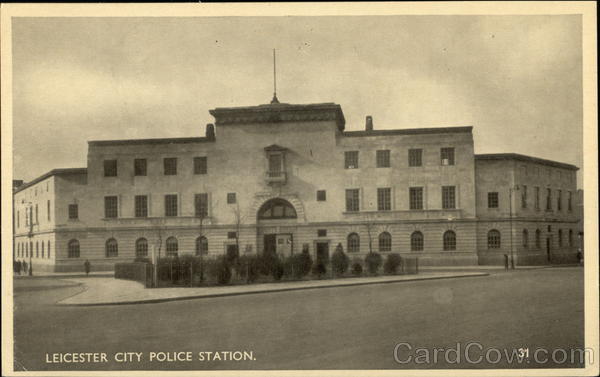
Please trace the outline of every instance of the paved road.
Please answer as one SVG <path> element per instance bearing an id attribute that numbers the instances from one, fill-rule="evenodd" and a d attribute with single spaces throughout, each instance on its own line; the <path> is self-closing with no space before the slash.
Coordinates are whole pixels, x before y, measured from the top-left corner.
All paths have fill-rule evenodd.
<path id="1" fill-rule="evenodd" d="M 414 359 L 418 354 L 401 347 L 398 356 L 402 361 L 413 355 L 412 363 L 400 364 L 394 359 L 394 347 L 401 342 L 409 342 L 414 349 L 427 346 L 431 363 L 434 348 L 455 348 L 458 341 L 463 348 L 470 342 L 479 342 L 484 349 L 472 348 L 471 359 L 484 355 L 488 347 L 512 349 L 529 348 L 530 358 L 537 347 L 544 347 L 551 352 L 558 348 L 568 350 L 583 347 L 583 269 L 574 267 L 497 273 L 482 277 L 335 288 L 215 298 L 154 304 L 89 307 L 60 307 L 52 303 L 83 289 L 75 286 L 56 287 L 57 279 L 34 279 L 40 284 L 54 285 L 53 289 L 41 290 L 28 288 L 15 290 L 15 331 L 17 367 L 29 370 L 136 369 L 398 369 L 435 368 L 580 367 L 581 363 L 570 364 L 545 363 L 509 364 L 504 357 L 497 363 L 468 364 L 463 357 L 460 364 L 452 363 L 454 356 L 447 362 L 442 358 L 437 363 L 421 364 Z M 109 363 L 46 364 L 46 353 L 106 352 Z M 202 351 L 238 351 L 253 351 L 253 361 L 198 361 L 197 354 Z M 149 352 L 189 351 L 193 353 L 193 362 L 148 362 Z M 112 361 L 115 352 L 143 352 L 142 362 L 119 363 Z"/>

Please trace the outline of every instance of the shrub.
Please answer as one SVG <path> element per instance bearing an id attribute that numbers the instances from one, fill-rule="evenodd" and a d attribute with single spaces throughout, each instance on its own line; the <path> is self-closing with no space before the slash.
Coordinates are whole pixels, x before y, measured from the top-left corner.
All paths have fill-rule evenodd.
<path id="1" fill-rule="evenodd" d="M 390 253 L 387 257 L 383 267 L 384 268 L 384 272 L 388 274 L 396 274 L 399 266 L 402 264 L 402 259 L 399 254 L 395 253 Z"/>
<path id="2" fill-rule="evenodd" d="M 257 279 L 260 272 L 260 268 L 261 260 L 259 256 L 253 255 L 245 255 L 240 257 L 239 261 L 240 267 L 240 274 L 242 278 L 245 278 L 248 283 L 252 283 Z"/>
<path id="3" fill-rule="evenodd" d="M 271 274 L 273 277 L 275 281 L 277 281 L 281 280 L 284 274 L 284 266 L 282 262 L 278 259 L 275 259 L 275 262 L 272 264 L 271 269 Z"/>
<path id="4" fill-rule="evenodd" d="M 332 268 L 335 273 L 341 275 L 345 273 L 348 269 L 349 265 L 349 259 L 347 255 L 346 255 L 341 247 L 338 247 L 332 256 Z"/>
<path id="5" fill-rule="evenodd" d="M 227 257 L 220 257 L 216 259 L 208 262 L 207 265 L 208 275 L 210 276 L 211 280 L 216 281 L 217 284 L 221 285 L 225 285 L 229 283 L 231 279 L 231 268 L 226 258 Z"/>
<path id="6" fill-rule="evenodd" d="M 146 263 L 151 264 L 152 262 L 150 258 L 146 257 L 137 257 L 134 259 L 134 263 Z"/>
<path id="7" fill-rule="evenodd" d="M 363 269 L 362 265 L 358 262 L 355 262 L 352 266 L 352 273 L 357 276 L 362 274 L 363 273 Z"/>
<path id="8" fill-rule="evenodd" d="M 135 263 L 115 263 L 115 279 L 124 279 L 137 281 L 141 283 L 146 287 L 150 287 L 152 282 L 152 265 L 145 263 L 133 262 Z"/>
<path id="9" fill-rule="evenodd" d="M 301 276 L 305 276 L 309 274 L 313 263 L 308 248 L 307 248 L 299 255 Z"/>
<path id="10" fill-rule="evenodd" d="M 376 274 L 380 267 L 382 263 L 382 258 L 380 254 L 375 252 L 369 252 L 365 258 L 365 262 L 367 266 L 368 270 L 371 274 Z"/>
<path id="11" fill-rule="evenodd" d="M 325 266 L 324 262 L 320 261 L 316 261 L 318 262 L 314 264 L 312 269 L 312 273 L 320 278 L 322 278 L 322 276 L 326 274 L 327 270 L 326 266 Z"/>
<path id="12" fill-rule="evenodd" d="M 295 279 L 300 279 L 305 276 L 310 272 L 312 261 L 309 253 L 301 252 L 303 253 L 293 255 L 285 259 L 283 263 L 284 267 L 284 275 L 289 276 Z"/>

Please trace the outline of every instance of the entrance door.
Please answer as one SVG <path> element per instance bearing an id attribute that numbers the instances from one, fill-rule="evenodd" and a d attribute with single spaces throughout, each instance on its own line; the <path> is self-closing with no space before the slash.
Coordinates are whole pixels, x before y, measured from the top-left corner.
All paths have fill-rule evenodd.
<path id="1" fill-rule="evenodd" d="M 292 252 L 293 241 L 292 238 L 292 234 L 277 234 L 276 237 L 277 246 L 276 247 L 278 256 L 287 257 L 291 256 Z"/>
<path id="2" fill-rule="evenodd" d="M 325 242 L 317 242 L 316 245 L 316 255 L 317 263 L 323 263 L 324 265 L 328 265 L 329 261 L 329 243 Z"/>
<path id="3" fill-rule="evenodd" d="M 264 237 L 264 251 L 265 255 L 276 255 L 277 250 L 276 247 L 276 234 L 265 234 Z"/>

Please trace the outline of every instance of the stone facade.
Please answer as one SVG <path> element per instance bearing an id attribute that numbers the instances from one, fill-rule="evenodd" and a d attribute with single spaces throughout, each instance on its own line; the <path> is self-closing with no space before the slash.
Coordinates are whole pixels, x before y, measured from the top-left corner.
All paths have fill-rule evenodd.
<path id="1" fill-rule="evenodd" d="M 392 252 L 419 256 L 421 265 L 474 265 L 478 263 L 502 263 L 512 222 L 514 253 L 525 263 L 544 263 L 543 252 L 519 248 L 520 229 L 527 228 L 531 238 L 542 227 L 544 241 L 549 235 L 555 253 L 572 251 L 557 244 L 557 229 L 568 230 L 576 219 L 569 210 L 550 212 L 513 207 L 512 220 L 506 203 L 509 188 L 519 184 L 561 190 L 565 201 L 569 192 L 576 193 L 575 166 L 516 155 L 474 155 L 472 127 L 374 130 L 369 116 L 365 131 L 346 131 L 341 106 L 334 104 L 291 105 L 278 103 L 260 106 L 214 109 L 215 125 L 208 125 L 206 137 L 163 139 L 89 141 L 87 169 L 58 169 L 15 189 L 15 258 L 33 261 L 35 267 L 57 271 L 83 270 L 83 262 L 89 259 L 94 269 L 111 269 L 115 262 L 130 261 L 145 250 L 135 245 L 145 240 L 148 253 L 196 254 L 199 248 L 198 237 L 205 236 L 208 255 L 220 255 L 238 244 L 241 253 L 260 253 L 267 249 L 292 254 L 307 248 L 314 257 L 328 255 L 341 243 L 351 259 L 362 258 L 371 250 L 386 254 Z M 487 248 L 488 229 L 497 229 L 502 235 L 499 249 Z M 487 209 L 487 194 L 491 189 L 499 192 L 499 208 Z M 207 210 L 195 208 L 200 195 Z M 539 176 L 521 172 L 523 165 L 528 172 L 543 171 Z M 33 226 L 24 217 L 33 215 Z"/>

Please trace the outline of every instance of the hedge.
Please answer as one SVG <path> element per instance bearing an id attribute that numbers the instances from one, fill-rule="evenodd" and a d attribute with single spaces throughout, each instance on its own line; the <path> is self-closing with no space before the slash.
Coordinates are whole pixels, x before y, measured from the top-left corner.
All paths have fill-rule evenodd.
<path id="1" fill-rule="evenodd" d="M 152 285 L 153 266 L 151 264 L 142 262 L 134 262 L 130 263 L 115 263 L 115 278 L 120 279 L 130 280 L 137 281 L 141 283 L 146 287 L 151 287 Z"/>

